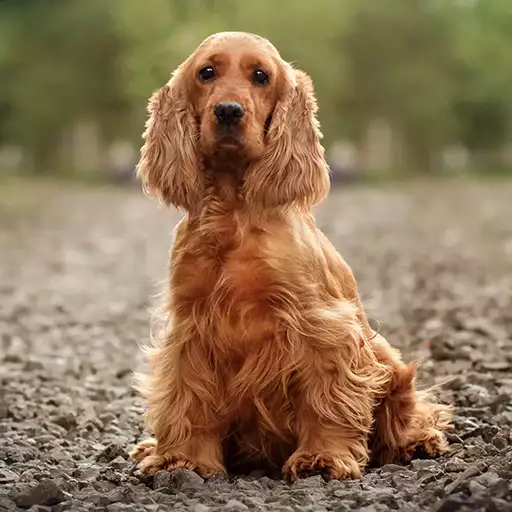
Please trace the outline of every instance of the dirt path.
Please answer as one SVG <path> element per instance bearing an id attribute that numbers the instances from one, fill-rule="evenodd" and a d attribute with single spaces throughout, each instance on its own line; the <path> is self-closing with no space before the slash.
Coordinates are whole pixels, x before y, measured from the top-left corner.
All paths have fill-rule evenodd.
<path id="1" fill-rule="evenodd" d="M 341 511 L 512 510 L 512 185 L 445 185 L 335 191 L 317 213 L 319 223 L 355 271 L 370 316 L 380 322 L 381 332 L 411 357 L 425 357 L 420 380 L 428 384 L 455 377 L 442 393 L 442 399 L 456 403 L 456 434 L 452 434 L 453 453 L 438 461 L 416 460 L 408 467 L 388 466 L 368 474 L 360 481 L 323 483 L 317 476 L 289 486 L 263 477 L 206 482 L 190 473 L 160 474 L 153 482 L 131 472 L 127 452 L 142 434 L 142 403 L 131 389 L 131 370 L 143 362 L 137 344 L 148 341 L 149 307 L 165 275 L 171 229 L 179 215 L 157 210 L 156 204 L 136 191 L 49 188 L 30 192 L 0 191 L 0 203 L 11 205 L 0 211 L 0 510 L 34 506 L 33 510 L 170 510 Z M 24 199 L 24 208 L 14 208 L 16 192 Z"/>

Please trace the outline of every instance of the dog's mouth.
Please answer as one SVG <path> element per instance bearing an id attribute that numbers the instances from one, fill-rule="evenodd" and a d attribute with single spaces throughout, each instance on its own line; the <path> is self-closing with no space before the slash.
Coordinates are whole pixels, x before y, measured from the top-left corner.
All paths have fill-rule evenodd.
<path id="1" fill-rule="evenodd" d="M 216 139 L 216 146 L 217 150 L 231 151 L 240 151 L 243 147 L 243 142 L 240 137 L 232 135 L 222 135 Z"/>

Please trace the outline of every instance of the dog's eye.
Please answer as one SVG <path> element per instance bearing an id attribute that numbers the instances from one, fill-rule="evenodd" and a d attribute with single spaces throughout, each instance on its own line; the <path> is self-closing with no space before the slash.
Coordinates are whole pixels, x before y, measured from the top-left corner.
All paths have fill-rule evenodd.
<path id="1" fill-rule="evenodd" d="M 214 67 L 208 66 L 203 68 L 199 71 L 199 78 L 203 81 L 209 81 L 215 78 L 215 72 L 213 68 Z"/>
<path id="2" fill-rule="evenodd" d="M 264 85 L 269 83 L 269 78 L 268 74 L 263 71 L 259 69 L 258 69 L 254 71 L 253 76 L 253 82 L 260 85 Z"/>

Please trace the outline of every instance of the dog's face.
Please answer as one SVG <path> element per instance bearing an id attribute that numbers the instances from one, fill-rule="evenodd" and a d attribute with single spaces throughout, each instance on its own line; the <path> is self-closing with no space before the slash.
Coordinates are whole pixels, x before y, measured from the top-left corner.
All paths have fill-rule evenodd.
<path id="1" fill-rule="evenodd" d="M 193 84 L 190 97 L 198 120 L 200 151 L 210 161 L 238 160 L 253 161 L 261 156 L 265 146 L 264 138 L 280 93 L 283 71 L 280 67 L 279 56 L 272 46 L 254 38 L 242 39 L 235 37 L 223 37 L 212 40 L 199 50 L 186 72 L 192 74 Z"/>
<path id="2" fill-rule="evenodd" d="M 261 37 L 246 33 L 229 32 L 209 36 L 175 72 L 169 82 L 150 98 L 149 115 L 138 171 L 147 192 L 160 198 L 163 202 L 192 211 L 200 207 L 204 192 L 205 173 L 228 172 L 235 173 L 237 185 L 250 208 L 275 208 L 295 204 L 307 207 L 320 201 L 328 193 L 330 182 L 316 114 L 317 108 L 311 81 L 308 76 L 283 60 L 273 45 Z"/>

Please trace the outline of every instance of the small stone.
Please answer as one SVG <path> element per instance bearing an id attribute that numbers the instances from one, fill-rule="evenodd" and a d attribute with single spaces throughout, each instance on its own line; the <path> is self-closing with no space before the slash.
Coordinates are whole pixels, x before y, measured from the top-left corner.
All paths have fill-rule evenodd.
<path id="1" fill-rule="evenodd" d="M 448 456 L 454 456 L 458 454 L 456 453 L 463 450 L 463 441 L 459 438 L 458 442 L 451 443 L 450 446 L 450 451 L 448 454 Z"/>
<path id="2" fill-rule="evenodd" d="M 111 468 L 110 467 L 105 470 L 103 474 L 103 478 L 108 481 L 119 485 L 121 482 L 122 478 L 121 474 L 115 471 Z"/>
<path id="3" fill-rule="evenodd" d="M 237 479 L 235 482 L 236 487 L 242 491 L 246 492 L 250 492 L 256 490 L 262 491 L 262 487 L 260 484 L 257 480 L 253 480 L 249 481 L 244 479 Z"/>
<path id="4" fill-rule="evenodd" d="M 334 508 L 334 512 L 350 512 L 356 508 L 357 504 L 357 502 L 353 500 L 344 500 L 342 501 L 337 503 L 336 507 Z"/>
<path id="5" fill-rule="evenodd" d="M 504 411 L 500 414 L 499 419 L 503 424 L 512 425 L 512 410 L 510 411 Z"/>
<path id="6" fill-rule="evenodd" d="M 16 506 L 15 502 L 5 495 L 0 495 L 0 510 L 5 511 L 3 510 L 7 511 L 14 510 Z"/>
<path id="7" fill-rule="evenodd" d="M 102 451 L 97 455 L 96 459 L 98 462 L 102 462 L 107 463 L 112 461 L 120 456 L 125 457 L 127 456 L 125 449 L 121 446 L 113 443 L 111 443 Z"/>
<path id="8" fill-rule="evenodd" d="M 453 345 L 448 342 L 443 338 L 439 336 L 435 336 L 430 339 L 428 347 L 431 353 L 431 358 L 434 360 L 440 361 L 452 359 L 453 351 Z"/>
<path id="9" fill-rule="evenodd" d="M 133 373 L 133 369 L 128 367 L 124 368 L 122 368 L 117 371 L 116 373 L 116 377 L 119 379 L 121 379 Z"/>
<path id="10" fill-rule="evenodd" d="M 250 508 L 246 505 L 237 500 L 231 499 L 224 505 L 226 506 L 222 507 L 226 510 L 238 511 L 247 510 Z"/>
<path id="11" fill-rule="evenodd" d="M 466 452 L 469 457 L 480 458 L 484 456 L 485 454 L 485 450 L 483 446 L 479 445 L 473 445 L 471 446 L 467 446 L 466 448 Z"/>
<path id="12" fill-rule="evenodd" d="M 371 497 L 370 501 L 375 505 L 378 503 L 380 504 L 391 505 L 391 506 L 395 504 L 395 490 L 391 488 L 375 488 L 370 491 L 370 497 Z"/>
<path id="13" fill-rule="evenodd" d="M 349 498 L 353 496 L 353 491 L 345 488 L 341 488 L 343 489 L 335 489 L 333 493 L 334 496 L 343 500 Z"/>
<path id="14" fill-rule="evenodd" d="M 94 481 L 99 477 L 100 473 L 100 467 L 92 465 L 88 465 L 82 467 L 75 472 L 73 476 L 78 479 L 84 481 Z"/>
<path id="15" fill-rule="evenodd" d="M 458 428 L 465 430 L 469 430 L 473 431 L 477 429 L 479 426 L 476 422 L 469 418 L 456 418 L 458 419 L 457 424 Z"/>
<path id="16" fill-rule="evenodd" d="M 138 469 L 136 469 L 133 473 L 133 477 L 140 481 L 141 483 L 145 485 L 150 486 L 152 481 L 152 477 L 142 472 Z"/>
<path id="17" fill-rule="evenodd" d="M 101 414 L 99 417 L 99 419 L 102 423 L 105 426 L 111 423 L 117 419 L 115 415 L 114 414 L 110 412 L 108 412 Z"/>
<path id="18" fill-rule="evenodd" d="M 41 434 L 43 435 L 36 436 L 34 439 L 35 443 L 39 446 L 45 445 L 47 443 L 51 442 L 55 440 L 55 436 L 51 434 Z"/>
<path id="19" fill-rule="evenodd" d="M 482 474 L 476 477 L 475 480 L 476 481 L 480 484 L 486 487 L 491 487 L 496 484 L 501 480 L 498 474 L 494 472 L 490 471 L 487 472 Z"/>
<path id="20" fill-rule="evenodd" d="M 461 472 L 466 470 L 468 466 L 468 464 L 463 460 L 457 457 L 454 457 L 448 461 L 445 466 L 446 471 L 449 472 Z"/>
<path id="21" fill-rule="evenodd" d="M 468 484 L 468 488 L 471 493 L 472 496 L 477 496 L 481 495 L 486 491 L 486 487 L 482 485 L 478 482 L 475 480 L 471 480 Z"/>
<path id="22" fill-rule="evenodd" d="M 479 465 L 475 464 L 470 466 L 462 473 L 458 476 L 456 480 L 445 487 L 446 494 L 451 494 L 458 490 L 460 486 L 470 478 L 477 475 L 481 473 L 482 469 Z"/>
<path id="23" fill-rule="evenodd" d="M 171 473 L 165 470 L 160 470 L 154 475 L 153 480 L 153 489 L 157 490 L 169 489 L 171 484 Z"/>
<path id="24" fill-rule="evenodd" d="M 22 358 L 17 354 L 7 354 L 4 358 L 4 362 L 9 363 L 20 363 L 22 362 Z"/>
<path id="25" fill-rule="evenodd" d="M 173 492 L 177 492 L 182 491 L 188 489 L 193 489 L 204 484 L 204 480 L 195 472 L 187 469 L 180 469 L 173 470 L 170 474 L 170 487 Z"/>
<path id="26" fill-rule="evenodd" d="M 501 479 L 490 487 L 490 494 L 495 497 L 500 498 L 504 498 L 509 497 L 512 490 L 512 483 L 509 478 L 510 472 L 510 465 L 509 468 L 506 472 L 506 477 Z"/>
<path id="27" fill-rule="evenodd" d="M 119 456 L 110 462 L 110 466 L 114 468 L 115 469 L 122 470 L 127 467 L 128 463 L 123 456 Z"/>
<path id="28" fill-rule="evenodd" d="M 491 499 L 492 507 L 493 512 L 512 512 L 512 504 L 508 499 L 507 501 L 503 499 L 499 498 L 493 498 Z"/>
<path id="29" fill-rule="evenodd" d="M 29 372 L 27 371 L 32 371 L 41 370 L 45 367 L 43 365 L 40 361 L 36 361 L 28 360 L 23 367 L 23 370 Z"/>
<path id="30" fill-rule="evenodd" d="M 486 444 L 485 447 L 485 451 L 487 455 L 492 456 L 498 455 L 500 451 L 492 444 Z"/>
<path id="31" fill-rule="evenodd" d="M 411 462 L 412 467 L 416 471 L 431 471 L 436 468 L 438 465 L 437 461 L 426 459 L 416 459 Z"/>
<path id="32" fill-rule="evenodd" d="M 68 414 L 63 414 L 56 417 L 52 420 L 55 424 L 59 425 L 67 431 L 71 430 L 77 427 L 77 422 L 76 417 L 75 415 L 71 413 L 66 413 Z"/>
<path id="33" fill-rule="evenodd" d="M 276 481 L 266 476 L 260 479 L 259 482 L 263 487 L 267 489 L 271 489 L 275 488 L 278 484 Z M 211 477 L 208 481 L 210 482 L 212 480 Z"/>
<path id="34" fill-rule="evenodd" d="M 484 425 L 478 429 L 476 433 L 473 433 L 473 435 L 481 435 L 483 439 L 486 443 L 490 443 L 492 440 L 494 436 L 498 434 L 500 430 L 498 426 L 492 425 Z"/>
<path id="35" fill-rule="evenodd" d="M 467 501 L 465 497 L 460 493 L 452 495 L 445 498 L 441 505 L 436 508 L 436 512 L 451 512 L 459 510 L 463 508 Z"/>
<path id="36" fill-rule="evenodd" d="M 0 399 L 0 420 L 6 419 L 9 417 L 10 413 L 9 407 L 6 401 L 1 398 Z"/>
<path id="37" fill-rule="evenodd" d="M 193 509 L 193 512 L 208 512 L 210 509 L 211 508 L 203 504 L 196 504 Z"/>
<path id="38" fill-rule="evenodd" d="M 122 487 L 117 487 L 109 492 L 107 498 L 110 503 L 129 503 L 133 500 L 132 495 L 130 488 Z"/>
<path id="39" fill-rule="evenodd" d="M 481 363 L 482 368 L 489 371 L 506 371 L 510 369 L 511 368 L 511 364 L 505 360 L 502 361 L 484 362 Z"/>
<path id="40" fill-rule="evenodd" d="M 473 384 L 462 387 L 462 391 L 471 405 L 480 406 L 484 405 L 488 403 L 490 399 L 490 395 L 488 389 L 482 386 Z"/>
<path id="41" fill-rule="evenodd" d="M 455 377 L 448 382 L 447 381 L 446 388 L 451 390 L 458 391 L 466 382 L 464 378 L 460 376 L 455 376 Z"/>
<path id="42" fill-rule="evenodd" d="M 325 482 L 321 475 L 315 475 L 306 478 L 300 479 L 295 482 L 294 487 L 310 487 L 317 488 L 323 486 Z"/>
<path id="43" fill-rule="evenodd" d="M 0 468 L 0 483 L 3 484 L 12 483 L 16 482 L 21 478 L 18 474 L 14 472 L 4 468 Z"/>
<path id="44" fill-rule="evenodd" d="M 94 417 L 93 418 L 89 418 L 82 423 L 84 424 L 81 424 L 82 434 L 82 435 L 86 435 L 86 432 L 94 432 L 95 430 L 102 431 L 104 427 L 104 426 L 100 421 L 98 418 Z"/>
<path id="45" fill-rule="evenodd" d="M 44 505 L 53 506 L 69 498 L 58 486 L 53 480 L 43 479 L 38 485 L 20 493 L 15 499 L 16 505 L 22 508 L 29 508 L 35 505 Z"/>
<path id="46" fill-rule="evenodd" d="M 508 442 L 506 438 L 502 435 L 498 434 L 493 438 L 492 442 L 495 447 L 499 450 L 504 450 L 509 447 L 508 446 Z"/>
<path id="47" fill-rule="evenodd" d="M 365 506 L 358 509 L 359 511 L 360 512 L 381 512 L 379 511 L 383 509 L 377 508 L 377 505 L 371 504 L 366 506 Z M 388 507 L 386 507 L 385 510 L 388 510 Z"/>
<path id="48" fill-rule="evenodd" d="M 405 467 L 400 465 L 394 464 L 385 464 L 381 469 L 381 473 L 392 473 L 408 471 L 409 470 Z"/>
<path id="49" fill-rule="evenodd" d="M 116 484 L 107 480 L 99 480 L 95 482 L 91 482 L 95 490 L 103 494 L 107 494 L 118 486 Z"/>

